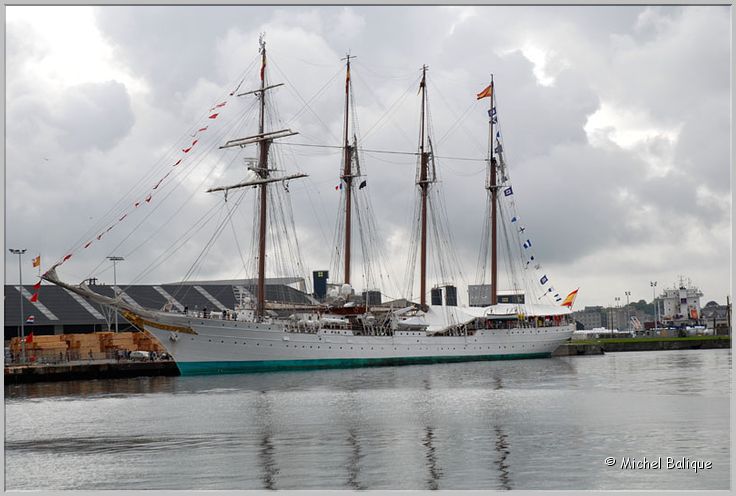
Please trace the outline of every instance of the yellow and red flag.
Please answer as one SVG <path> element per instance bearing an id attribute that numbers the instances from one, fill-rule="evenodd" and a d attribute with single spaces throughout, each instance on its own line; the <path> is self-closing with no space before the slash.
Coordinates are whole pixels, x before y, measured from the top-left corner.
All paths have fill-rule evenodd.
<path id="1" fill-rule="evenodd" d="M 41 262 L 41 258 L 39 254 L 38 256 L 32 259 L 32 264 L 34 268 L 37 267 L 39 267 Z"/>
<path id="2" fill-rule="evenodd" d="M 579 288 L 569 293 L 561 305 L 562 306 L 566 306 L 570 308 L 572 308 L 574 301 L 579 290 Z"/>
<path id="3" fill-rule="evenodd" d="M 487 97 L 491 97 L 493 92 L 493 83 L 489 84 L 484 90 L 477 94 L 477 99 L 479 100 Z"/>

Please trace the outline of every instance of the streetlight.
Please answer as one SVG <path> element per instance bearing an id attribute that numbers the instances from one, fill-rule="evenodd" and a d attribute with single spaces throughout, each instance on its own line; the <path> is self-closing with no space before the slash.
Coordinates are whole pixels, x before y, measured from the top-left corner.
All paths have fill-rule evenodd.
<path id="1" fill-rule="evenodd" d="M 113 262 L 114 280 L 114 294 L 118 297 L 118 289 L 116 279 L 116 262 L 120 261 L 124 261 L 124 258 L 119 256 L 108 256 L 107 259 Z M 115 332 L 118 333 L 118 312 L 116 308 L 115 313 Z"/>
<path id="2" fill-rule="evenodd" d="M 618 327 L 619 321 L 618 323 L 619 317 L 619 311 L 617 310 L 613 310 L 613 315 L 615 316 L 615 320 Z M 616 309 L 620 307 L 620 302 L 621 298 L 620 297 L 616 297 L 614 298 L 615 302 L 615 307 Z"/>
<path id="3" fill-rule="evenodd" d="M 23 291 L 22 278 L 22 261 L 21 263 L 22 255 L 28 250 L 24 249 L 9 249 L 10 252 L 19 256 L 19 282 L 20 290 L 19 288 L 20 300 L 20 314 L 21 352 L 21 362 L 24 363 L 25 361 L 25 341 L 24 324 L 25 322 L 23 306 L 23 299 L 24 299 L 22 291 Z"/>
<path id="4" fill-rule="evenodd" d="M 654 329 L 656 330 L 658 326 L 658 307 L 656 303 L 656 298 L 655 294 L 657 283 L 657 281 L 650 281 L 650 285 L 652 288 L 653 297 L 654 313 Z"/>
<path id="5" fill-rule="evenodd" d="M 627 331 L 631 332 L 631 321 L 630 317 L 629 298 L 632 292 L 628 291 L 625 291 L 625 293 L 627 301 L 626 305 L 627 325 Z"/>

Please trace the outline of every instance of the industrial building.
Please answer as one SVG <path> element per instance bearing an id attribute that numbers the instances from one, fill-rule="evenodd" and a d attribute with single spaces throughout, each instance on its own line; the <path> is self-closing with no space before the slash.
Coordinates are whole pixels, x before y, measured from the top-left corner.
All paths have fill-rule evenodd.
<path id="1" fill-rule="evenodd" d="M 56 285 L 45 284 L 40 287 L 38 301 L 32 302 L 33 286 L 23 286 L 23 320 L 26 335 L 31 332 L 37 335 L 83 333 L 108 330 L 114 328 L 114 315 L 107 309 Z M 145 307 L 161 309 L 168 307 L 175 311 L 201 311 L 220 312 L 226 309 L 234 309 L 240 301 L 255 300 L 258 288 L 254 280 L 229 280 L 225 281 L 203 281 L 155 285 L 135 285 L 118 288 L 123 300 Z M 266 300 L 272 303 L 300 306 L 315 304 L 316 300 L 299 288 L 304 288 L 304 281 L 300 278 L 284 278 L 266 280 Z M 20 335 L 21 320 L 20 301 L 20 287 L 16 285 L 5 285 L 4 311 L 5 315 L 5 341 Z M 90 285 L 91 289 L 105 296 L 113 297 L 115 289 L 113 285 Z M 118 316 L 120 330 L 132 327 L 122 316 Z"/>

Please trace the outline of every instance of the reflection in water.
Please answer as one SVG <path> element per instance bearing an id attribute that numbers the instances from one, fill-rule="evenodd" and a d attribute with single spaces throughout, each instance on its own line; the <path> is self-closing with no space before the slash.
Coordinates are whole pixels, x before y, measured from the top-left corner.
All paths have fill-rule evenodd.
<path id="1" fill-rule="evenodd" d="M 358 481 L 359 469 L 359 463 L 363 455 L 362 455 L 360 446 L 356 432 L 354 428 L 350 428 L 348 431 L 348 442 L 351 448 L 351 452 L 348 458 L 347 468 L 348 470 L 348 485 L 351 489 L 362 490 L 367 488 Z"/>
<path id="2" fill-rule="evenodd" d="M 495 376 L 494 379 L 493 389 L 496 390 L 500 390 L 503 388 L 501 379 L 499 376 Z"/>
<path id="3" fill-rule="evenodd" d="M 10 490 L 51 489 L 261 489 L 303 488 L 343 490 L 400 489 L 647 489 L 658 488 L 696 490 L 727 488 L 730 481 L 728 440 L 731 350 L 626 353 L 540 360 L 456 364 L 191 377 L 157 377 L 5 386 L 5 483 Z M 603 453 L 667 454 L 714 461 L 709 473 L 600 470 Z"/>
<path id="4" fill-rule="evenodd" d="M 496 464 L 500 473 L 499 480 L 503 489 L 507 490 L 511 490 L 511 483 L 509 475 L 508 465 L 506 460 L 509 454 L 507 436 L 501 429 L 500 425 L 494 425 L 495 440 L 495 448 L 499 455 Z"/>
<path id="5" fill-rule="evenodd" d="M 127 396 L 135 394 L 164 393 L 176 393 L 177 377 L 155 376 L 123 379 L 87 380 L 30 383 L 5 386 L 5 396 L 9 399 L 32 399 L 52 397 L 69 397 L 76 400 L 80 397 L 113 396 Z"/>
<path id="6" fill-rule="evenodd" d="M 434 435 L 433 428 L 428 425 L 425 429 L 425 435 L 422 443 L 426 449 L 426 457 L 429 470 L 429 479 L 427 480 L 428 488 L 432 490 L 437 490 L 439 486 L 438 482 L 442 475 L 442 472 L 437 463 L 436 451 L 434 445 Z"/>
<path id="7" fill-rule="evenodd" d="M 258 454 L 258 460 L 263 472 L 262 479 L 265 489 L 276 489 L 275 482 L 275 478 L 279 471 L 276 460 L 275 453 L 275 448 L 272 441 L 273 436 L 272 429 L 272 411 L 266 391 L 261 391 L 255 406 L 256 413 L 257 417 L 263 422 L 260 435 L 261 437 L 260 448 Z"/>

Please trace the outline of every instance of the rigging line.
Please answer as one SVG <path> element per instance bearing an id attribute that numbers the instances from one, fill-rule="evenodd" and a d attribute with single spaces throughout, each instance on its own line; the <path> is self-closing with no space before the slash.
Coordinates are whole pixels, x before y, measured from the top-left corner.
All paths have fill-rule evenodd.
<path id="1" fill-rule="evenodd" d="M 179 178 L 179 183 L 173 183 L 173 188 L 168 190 L 164 197 L 157 196 L 158 199 L 153 207 L 136 225 L 112 250 L 117 251 L 134 232 L 143 225 L 146 220 L 165 203 L 168 198 L 183 184 L 183 180 L 187 178 L 197 168 L 209 151 L 213 149 L 213 145 L 210 145 L 204 152 L 192 160 L 184 172 L 178 170 L 171 179 Z M 167 222 L 168 223 L 186 204 L 198 191 L 194 189 L 189 196 L 172 215 Z M 126 256 L 128 256 L 136 251 L 156 235 L 154 234 L 145 239 L 136 247 L 131 250 Z M 92 271 L 91 275 L 96 272 L 105 261 L 104 258 Z M 222 162 L 222 155 L 214 165 L 210 173 Z M 226 131 L 220 130 L 220 136 Z M 214 136 L 217 140 L 218 133 Z M 207 179 L 208 175 L 199 186 Z"/>
<path id="2" fill-rule="evenodd" d="M 139 221 L 137 225 L 118 243 L 113 250 L 114 252 L 119 248 L 144 224 L 168 199 L 183 184 L 185 179 L 195 171 L 198 164 L 204 160 L 204 154 L 193 161 L 189 169 L 182 173 L 181 172 L 177 175 L 182 176 L 182 180 L 174 185 L 156 204 L 152 209 L 148 211 L 145 217 Z M 164 225 L 169 224 L 173 218 L 179 214 L 193 196 L 199 192 L 202 185 L 223 162 L 222 156 L 214 164 L 208 173 L 199 184 L 172 214 Z M 157 232 L 153 232 L 149 237 L 144 239 L 140 244 L 130 250 L 125 256 L 129 257 L 156 236 Z M 92 271 L 97 270 L 104 260 Z M 137 281 L 140 277 L 134 278 Z"/>
<path id="3" fill-rule="evenodd" d="M 232 231 L 234 240 L 235 240 L 237 250 L 242 266 L 245 271 L 246 268 L 246 264 L 242 249 L 238 238 L 237 231 L 235 228 L 232 216 L 230 213 L 229 217 L 229 221 Z"/>
<path id="4" fill-rule="evenodd" d="M 410 152 L 386 150 L 378 150 L 362 148 L 359 147 L 355 150 L 366 153 L 373 153 L 394 154 L 403 155 L 418 156 L 419 152 Z M 344 146 L 334 145 L 326 145 L 303 143 L 274 142 L 273 145 L 290 146 L 317 147 L 326 148 L 342 149 Z M 487 162 L 487 159 L 483 158 L 457 157 L 434 155 L 434 157 L 438 159 L 481 162 Z"/>
<path id="5" fill-rule="evenodd" d="M 280 68 L 276 62 L 272 58 L 269 60 L 273 63 L 274 67 L 287 82 L 289 85 L 289 87 L 312 113 L 322 125 L 328 133 L 337 141 L 338 139 L 329 127 L 311 107 L 308 102 L 304 99 L 294 85 Z"/>
<path id="6" fill-rule="evenodd" d="M 421 76 L 417 76 L 406 89 L 391 105 L 363 136 L 361 141 L 364 141 L 377 127 L 383 120 L 388 119 L 389 116 L 408 95 L 411 90 L 415 87 Z M 400 128 L 399 129 L 403 137 L 409 142 L 412 142 Z M 369 85 L 365 84 L 371 94 L 375 97 L 375 93 L 373 93 Z M 377 102 L 381 108 L 385 108 L 380 102 L 380 100 L 376 97 Z M 357 75 L 357 79 L 362 82 L 361 77 Z"/>
<path id="7" fill-rule="evenodd" d="M 372 69 L 372 67 L 376 67 L 380 68 L 382 66 L 369 65 L 364 64 L 356 59 L 353 63 L 361 67 L 367 71 L 367 72 L 375 74 L 377 78 L 386 79 L 402 79 L 406 80 L 410 78 L 415 77 L 417 71 L 413 71 L 404 73 L 402 72 L 400 76 L 387 76 Z M 387 66 L 383 66 L 385 69 L 396 70 L 400 70 L 400 68 L 391 68 Z"/>
<path id="8" fill-rule="evenodd" d="M 408 95 L 408 90 L 412 88 L 411 86 L 393 103 L 389 109 L 386 108 L 373 90 L 372 86 L 363 80 L 362 76 L 359 73 L 354 76 L 360 84 L 365 87 L 378 105 L 384 112 L 368 131 L 365 135 L 360 134 L 362 137 L 361 141 L 367 137 L 373 131 L 381 128 L 383 124 L 379 125 L 384 119 L 388 120 L 395 110 L 397 110 Z M 401 136 L 407 143 L 411 144 L 412 142 L 407 133 L 392 117 L 390 120 L 391 124 L 395 127 Z M 416 80 L 413 81 L 412 85 L 416 84 Z"/>
<path id="9" fill-rule="evenodd" d="M 316 93 L 286 122 L 289 123 L 293 122 L 298 117 L 307 110 L 308 105 L 314 101 L 318 97 L 322 95 L 322 94 L 342 71 L 342 68 L 338 69 Z"/>
<path id="10" fill-rule="evenodd" d="M 136 189 L 140 189 L 142 195 L 149 186 L 144 187 L 142 186 L 165 169 L 160 166 L 161 163 L 167 162 L 173 151 L 190 138 L 191 131 L 200 126 L 202 121 L 209 111 L 203 111 L 195 120 L 193 124 L 175 140 L 170 148 L 159 157 L 145 175 L 130 187 L 128 191 L 104 214 L 99 219 L 95 226 L 100 225 L 99 229 L 90 229 L 84 233 L 83 240 L 78 243 L 80 247 L 85 239 L 93 235 L 108 223 L 107 219 L 112 220 L 120 215 L 111 216 L 112 212 L 117 211 L 122 205 L 131 201 L 138 194 L 133 194 Z M 242 77 L 248 72 L 253 65 L 253 61 L 241 74 Z M 223 94 L 217 99 L 226 98 Z M 78 249 L 77 245 L 74 249 Z"/>
<path id="11" fill-rule="evenodd" d="M 128 202 L 132 203 L 133 196 L 139 196 L 145 194 L 146 191 L 150 190 L 150 185 L 145 184 L 158 174 L 168 167 L 155 166 L 150 168 L 148 173 L 136 183 L 132 185 L 127 193 L 101 217 L 95 225 L 95 232 L 99 232 L 97 225 L 99 224 L 99 229 L 104 228 L 108 218 L 115 219 L 109 215 L 114 211 L 117 210 L 121 205 Z M 180 145 L 190 138 L 190 131 L 201 124 L 199 123 L 207 112 L 203 112 L 199 119 L 197 119 L 194 125 L 190 127 L 188 131 L 181 135 L 172 145 L 169 150 L 162 155 L 154 164 L 161 164 L 174 158 L 169 159 L 173 154 L 173 150 L 180 147 Z M 85 234 L 85 239 L 95 234 L 89 230 Z M 133 195 L 134 190 L 138 190 L 141 192 Z"/>
<path id="12" fill-rule="evenodd" d="M 464 121 L 462 119 L 458 119 L 456 122 L 464 129 L 467 135 L 479 150 L 484 150 L 487 148 L 480 143 L 473 133 L 465 127 Z M 434 82 L 430 80 L 433 90 L 436 91 L 445 105 L 452 111 L 452 107 Z M 465 113 L 467 113 L 473 105 L 478 102 L 473 101 L 471 105 L 466 111 Z"/>

